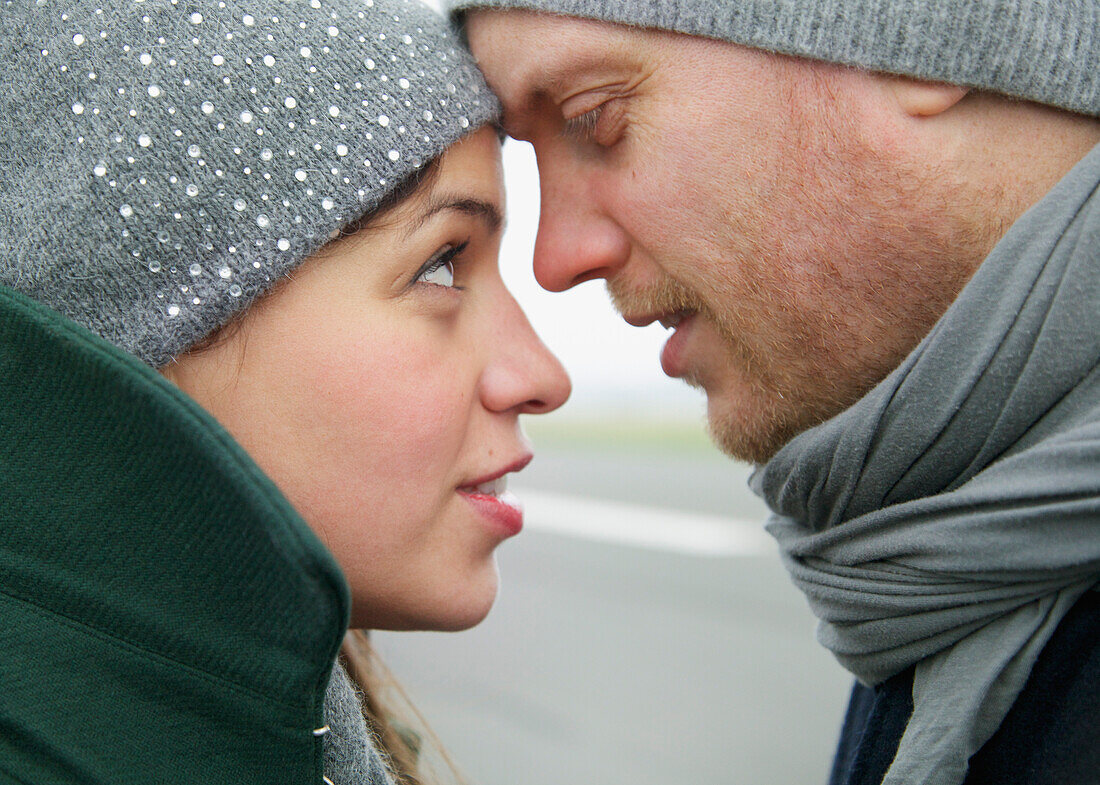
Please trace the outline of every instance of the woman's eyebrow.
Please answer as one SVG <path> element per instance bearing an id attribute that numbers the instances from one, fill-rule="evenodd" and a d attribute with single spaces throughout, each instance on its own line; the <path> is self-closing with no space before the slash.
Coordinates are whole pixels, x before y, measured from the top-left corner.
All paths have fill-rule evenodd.
<path id="1" fill-rule="evenodd" d="M 500 207 L 493 202 L 471 197 L 448 196 L 444 195 L 430 200 L 422 212 L 417 215 L 410 224 L 405 236 L 410 236 L 420 229 L 424 224 L 434 216 L 442 212 L 456 212 L 481 219 L 492 234 L 504 229 L 504 216 Z"/>

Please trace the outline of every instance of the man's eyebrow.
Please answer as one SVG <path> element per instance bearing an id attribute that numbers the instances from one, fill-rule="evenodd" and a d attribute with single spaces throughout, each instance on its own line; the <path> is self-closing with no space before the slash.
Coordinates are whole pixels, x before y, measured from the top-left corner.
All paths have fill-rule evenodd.
<path id="1" fill-rule="evenodd" d="M 592 58 L 561 64 L 538 70 L 537 75 L 528 82 L 523 97 L 523 105 L 525 110 L 530 111 L 534 109 L 538 101 L 566 90 L 579 73 L 588 70 L 598 64 Z"/>
<path id="2" fill-rule="evenodd" d="M 519 79 L 523 86 L 519 99 L 517 110 L 511 113 L 505 110 L 502 126 L 509 135 L 515 137 L 515 132 L 526 118 L 537 114 L 541 103 L 567 91 L 582 74 L 604 68 L 622 67 L 622 63 L 615 63 L 607 52 L 585 54 L 565 63 L 554 63 L 545 68 L 541 67 L 532 69 L 533 76 L 529 79 L 525 78 Z"/>
<path id="3" fill-rule="evenodd" d="M 425 208 L 414 217 L 406 233 L 406 237 L 411 236 L 433 217 L 441 212 L 456 212 L 482 220 L 490 233 L 495 233 L 503 229 L 504 223 L 504 216 L 500 207 L 493 202 L 471 197 L 445 196 L 431 198 Z"/>
<path id="4" fill-rule="evenodd" d="M 540 68 L 537 72 L 538 76 L 529 81 L 522 80 L 523 87 L 519 97 L 518 105 L 512 112 L 505 106 L 503 115 L 499 124 L 504 133 L 513 138 L 524 138 L 522 129 L 527 118 L 536 115 L 540 105 L 550 96 L 558 93 L 565 88 L 570 78 L 578 70 L 569 67 L 548 73 Z"/>

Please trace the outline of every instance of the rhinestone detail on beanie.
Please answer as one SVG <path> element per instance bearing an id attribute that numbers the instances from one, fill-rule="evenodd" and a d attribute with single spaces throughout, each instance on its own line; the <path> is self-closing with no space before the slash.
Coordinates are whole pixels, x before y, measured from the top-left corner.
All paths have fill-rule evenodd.
<path id="1" fill-rule="evenodd" d="M 475 68 L 434 12 L 411 0 L 261 0 L 247 3 L 122 0 L 117 6 L 5 0 L 0 7 L 0 47 L 8 73 L 5 102 L 8 129 L 0 132 L 0 154 L 17 164 L 0 182 L 4 202 L 20 202 L 0 227 L 0 281 L 41 300 L 157 367 L 202 339 L 325 243 L 343 226 L 372 209 L 391 188 L 463 135 L 494 117 L 498 107 Z"/>

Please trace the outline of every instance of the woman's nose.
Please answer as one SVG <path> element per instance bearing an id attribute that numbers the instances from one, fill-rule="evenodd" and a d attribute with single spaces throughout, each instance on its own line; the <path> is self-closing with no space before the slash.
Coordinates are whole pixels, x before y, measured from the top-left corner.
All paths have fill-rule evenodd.
<path id="1" fill-rule="evenodd" d="M 481 377 L 479 391 L 483 403 L 488 410 L 500 412 L 514 410 L 518 413 L 543 414 L 553 411 L 565 403 L 571 393 L 571 381 L 560 361 L 543 343 L 534 331 L 522 310 L 511 295 L 506 293 L 504 307 L 506 311 L 505 318 L 496 323 L 497 329 L 490 339 L 492 356 Z"/>

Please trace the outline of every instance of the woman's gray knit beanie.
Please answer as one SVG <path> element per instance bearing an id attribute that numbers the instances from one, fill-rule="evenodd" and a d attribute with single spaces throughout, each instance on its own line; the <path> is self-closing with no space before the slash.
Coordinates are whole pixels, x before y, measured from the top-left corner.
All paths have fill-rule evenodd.
<path id="1" fill-rule="evenodd" d="M 1100 4 L 1095 0 L 448 0 L 452 13 L 478 8 L 526 9 L 672 31 L 724 40 L 755 48 L 925 79 L 985 89 L 1090 115 L 1100 115 Z"/>
<path id="2" fill-rule="evenodd" d="M 158 368 L 217 329 L 350 222 L 370 212 L 392 188 L 464 135 L 495 118 L 499 106 L 441 16 L 413 0 L 0 0 L 0 282 L 46 304 Z"/>

